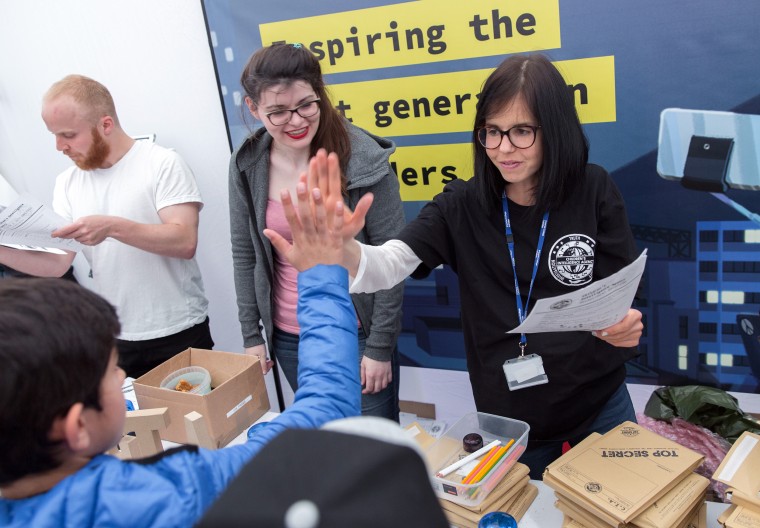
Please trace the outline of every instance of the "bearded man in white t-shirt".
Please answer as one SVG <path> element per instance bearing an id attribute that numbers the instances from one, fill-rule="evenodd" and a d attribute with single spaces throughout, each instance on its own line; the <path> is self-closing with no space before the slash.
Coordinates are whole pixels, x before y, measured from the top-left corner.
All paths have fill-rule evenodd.
<path id="1" fill-rule="evenodd" d="M 130 377 L 137 377 L 188 347 L 212 348 L 205 294 L 199 269 L 194 257 L 197 248 L 199 212 L 204 203 L 191 170 L 177 153 L 148 141 L 136 141 L 121 128 L 111 93 L 101 83 L 80 75 L 70 75 L 52 85 L 43 98 L 42 117 L 49 131 L 55 135 L 57 149 L 72 159 L 75 165 L 57 176 L 53 199 L 54 211 L 72 223 L 53 232 L 51 236 L 77 240 L 86 246 L 83 252 L 91 268 L 92 288 L 117 308 L 123 331 L 119 337 L 120 365 Z M 0 246 L 0 263 L 29 274 L 40 276 L 61 276 L 69 269 L 75 256 L 72 251 L 62 255 L 44 252 L 22 251 Z"/>

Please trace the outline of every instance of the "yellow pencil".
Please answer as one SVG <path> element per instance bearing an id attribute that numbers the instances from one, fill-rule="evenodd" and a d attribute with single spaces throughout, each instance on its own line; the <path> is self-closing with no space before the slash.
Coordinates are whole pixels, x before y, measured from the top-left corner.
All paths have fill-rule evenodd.
<path id="1" fill-rule="evenodd" d="M 470 484 L 469 480 L 477 474 L 480 470 L 498 451 L 500 449 L 499 446 L 494 446 L 472 470 L 465 477 L 462 482 L 464 484 Z"/>
<path id="2" fill-rule="evenodd" d="M 493 458 L 483 467 L 480 470 L 472 479 L 469 483 L 474 484 L 478 483 L 483 477 L 493 466 L 497 461 L 501 459 L 506 452 L 506 447 L 500 447 L 499 450 Z"/>
<path id="3" fill-rule="evenodd" d="M 509 449 L 514 442 L 514 439 L 510 439 L 510 441 L 504 446 L 500 448 L 498 453 L 480 470 L 470 482 L 472 484 L 480 482 L 491 470 L 506 454 Z"/>

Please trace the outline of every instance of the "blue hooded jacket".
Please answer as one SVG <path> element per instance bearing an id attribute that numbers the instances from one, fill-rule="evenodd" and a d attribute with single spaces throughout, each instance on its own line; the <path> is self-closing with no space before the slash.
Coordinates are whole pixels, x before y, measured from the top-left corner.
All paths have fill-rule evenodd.
<path id="1" fill-rule="evenodd" d="M 347 272 L 341 267 L 319 265 L 298 275 L 298 317 L 301 330 L 299 373 L 299 387 L 293 404 L 246 443 L 213 451 L 188 446 L 175 449 L 150 458 L 134 461 L 123 461 L 108 455 L 97 456 L 79 471 L 65 478 L 49 491 L 24 499 L 0 499 L 0 526 L 23 527 L 54 527 L 123 526 L 131 528 L 152 526 L 188 528 L 196 522 L 242 468 L 266 443 L 287 428 L 316 428 L 330 420 L 359 415 L 361 390 L 359 382 L 356 315 L 348 293 Z"/>

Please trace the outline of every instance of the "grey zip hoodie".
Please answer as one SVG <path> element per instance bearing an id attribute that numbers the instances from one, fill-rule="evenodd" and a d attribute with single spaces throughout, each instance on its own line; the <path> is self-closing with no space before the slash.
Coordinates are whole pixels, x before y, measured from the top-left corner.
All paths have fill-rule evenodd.
<path id="1" fill-rule="evenodd" d="M 245 348 L 264 343 L 261 331 L 263 326 L 267 336 L 272 336 L 272 277 L 273 261 L 271 244 L 263 234 L 269 183 L 269 154 L 272 138 L 263 127 L 256 131 L 232 154 L 229 172 L 229 195 L 232 251 L 238 308 Z M 366 192 L 374 193 L 374 201 L 367 215 L 364 230 L 356 237 L 361 243 L 380 245 L 398 234 L 405 224 L 397 177 L 389 164 L 389 157 L 396 149 L 392 141 L 374 135 L 346 121 L 352 150 L 346 173 L 348 178 L 346 202 L 351 209 Z M 391 289 L 370 294 L 355 294 L 351 296 L 360 322 L 367 336 L 365 355 L 374 360 L 389 361 L 400 331 L 403 288 L 402 283 Z M 250 214 L 242 178 L 246 178 L 252 193 L 253 214 Z"/>

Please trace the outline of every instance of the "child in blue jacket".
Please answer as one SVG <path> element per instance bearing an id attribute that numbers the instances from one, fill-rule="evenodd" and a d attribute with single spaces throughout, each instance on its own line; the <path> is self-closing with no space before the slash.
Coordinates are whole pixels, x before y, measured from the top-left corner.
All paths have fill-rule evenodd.
<path id="1" fill-rule="evenodd" d="M 144 460 L 124 461 L 103 453 L 117 444 L 123 432 L 126 407 L 121 387 L 126 374 L 117 366 L 118 353 L 115 344 L 120 328 L 114 308 L 99 296 L 75 283 L 58 279 L 9 279 L 0 281 L 0 494 L 0 526 L 37 527 L 136 526 L 191 527 L 248 461 L 271 439 L 287 428 L 317 428 L 327 421 L 360 414 L 360 396 L 356 317 L 348 292 L 347 270 L 337 265 L 342 249 L 338 232 L 333 243 L 299 244 L 298 317 L 302 332 L 299 353 L 299 387 L 293 404 L 246 444 L 211 451 L 191 446 L 181 447 Z"/>

